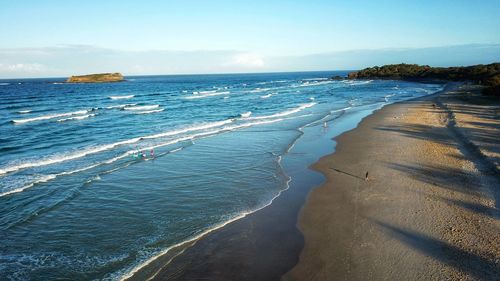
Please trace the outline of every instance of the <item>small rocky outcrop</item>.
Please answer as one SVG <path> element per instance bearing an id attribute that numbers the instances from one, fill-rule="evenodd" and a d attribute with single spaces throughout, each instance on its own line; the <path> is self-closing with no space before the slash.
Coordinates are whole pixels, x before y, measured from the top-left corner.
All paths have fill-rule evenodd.
<path id="1" fill-rule="evenodd" d="M 123 75 L 120 73 L 101 73 L 99 74 L 92 74 L 77 76 L 72 76 L 65 81 L 68 83 L 96 83 L 115 82 L 119 82 L 124 81 Z"/>

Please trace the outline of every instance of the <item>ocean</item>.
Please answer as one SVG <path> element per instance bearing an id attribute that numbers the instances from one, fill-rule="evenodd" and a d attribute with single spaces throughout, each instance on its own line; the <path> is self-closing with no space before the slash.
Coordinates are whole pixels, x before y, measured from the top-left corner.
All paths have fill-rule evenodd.
<path id="1" fill-rule="evenodd" d="M 351 128 L 349 114 L 367 114 L 387 104 L 431 94 L 442 89 L 443 85 L 384 80 L 329 80 L 331 76 L 348 74 L 341 71 L 253 74 L 141 76 L 127 77 L 125 82 L 96 84 L 65 84 L 63 79 L 36 79 L 0 80 L 0 242 L 0 275 L 2 280 L 118 280 L 132 276 L 137 271 L 168 252 L 171 248 L 199 237 L 267 206 L 296 180 L 292 175 L 301 173 L 288 170 L 281 160 L 294 151 L 294 144 L 307 138 L 307 128 L 336 130 L 337 134 Z M 326 148 L 301 146 L 308 149 L 328 152 Z"/>

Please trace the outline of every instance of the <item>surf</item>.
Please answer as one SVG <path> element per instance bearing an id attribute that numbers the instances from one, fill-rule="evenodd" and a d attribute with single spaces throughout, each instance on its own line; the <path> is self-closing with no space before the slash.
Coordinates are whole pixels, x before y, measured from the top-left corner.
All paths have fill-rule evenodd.
<path id="1" fill-rule="evenodd" d="M 20 124 L 45 120 L 48 120 L 57 118 L 70 116 L 75 115 L 80 115 L 85 114 L 90 111 L 88 110 L 81 110 L 77 111 L 64 113 L 59 113 L 53 114 L 30 118 L 24 119 L 13 119 L 12 122 L 15 123 Z"/>
<path id="2" fill-rule="evenodd" d="M 113 100 L 128 99 L 130 99 L 136 96 L 134 95 L 125 95 L 123 96 L 109 96 L 110 99 Z"/>

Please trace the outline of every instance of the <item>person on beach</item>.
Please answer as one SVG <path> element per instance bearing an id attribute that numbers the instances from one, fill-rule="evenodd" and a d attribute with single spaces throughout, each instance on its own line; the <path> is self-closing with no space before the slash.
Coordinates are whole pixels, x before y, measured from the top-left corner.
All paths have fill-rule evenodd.
<path id="1" fill-rule="evenodd" d="M 368 181 L 368 174 L 369 176 L 368 170 L 365 175 L 365 181 Z"/>

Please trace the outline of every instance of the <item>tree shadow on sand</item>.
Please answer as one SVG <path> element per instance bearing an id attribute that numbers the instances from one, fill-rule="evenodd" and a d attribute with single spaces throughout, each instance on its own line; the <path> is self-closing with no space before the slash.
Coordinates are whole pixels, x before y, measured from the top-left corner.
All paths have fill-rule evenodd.
<path id="1" fill-rule="evenodd" d="M 381 227 L 392 237 L 402 242 L 416 250 L 441 262 L 467 273 L 480 280 L 497 280 L 500 275 L 500 265 L 496 264 L 494 261 L 473 253 L 468 252 L 461 249 L 448 243 L 422 233 L 414 231 L 402 229 L 374 219 L 369 219 Z"/>
<path id="2" fill-rule="evenodd" d="M 500 211 L 496 208 L 476 203 L 442 197 L 441 196 L 429 195 L 430 196 L 436 199 L 452 205 L 454 205 L 470 211 L 473 212 L 483 215 L 488 216 L 494 219 L 500 219 Z"/>

